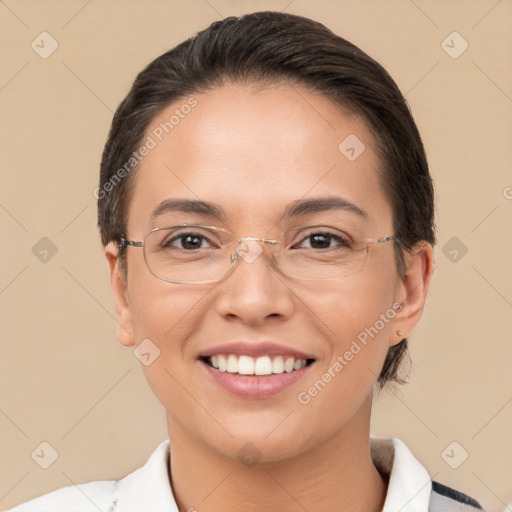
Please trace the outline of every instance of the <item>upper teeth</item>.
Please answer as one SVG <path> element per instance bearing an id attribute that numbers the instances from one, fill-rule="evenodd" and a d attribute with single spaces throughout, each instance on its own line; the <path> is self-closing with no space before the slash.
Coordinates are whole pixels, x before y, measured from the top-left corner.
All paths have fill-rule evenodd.
<path id="1" fill-rule="evenodd" d="M 213 367 L 225 372 L 232 373 L 237 373 L 243 375 L 265 375 L 276 374 L 298 370 L 306 365 L 306 359 L 296 359 L 291 356 L 287 357 L 277 356 L 271 359 L 270 356 L 263 356 L 255 358 L 245 355 L 238 356 L 234 354 L 229 354 L 225 355 L 212 355 L 209 360 Z"/>

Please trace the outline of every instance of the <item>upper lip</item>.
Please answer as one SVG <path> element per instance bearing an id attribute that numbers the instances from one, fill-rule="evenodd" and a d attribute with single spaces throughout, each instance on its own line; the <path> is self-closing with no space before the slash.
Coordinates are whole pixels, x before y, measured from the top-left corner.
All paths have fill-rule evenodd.
<path id="1" fill-rule="evenodd" d="M 266 340 L 260 341 L 233 341 L 211 347 L 201 352 L 198 357 L 210 357 L 214 355 L 225 354 L 245 355 L 253 357 L 258 357 L 267 355 L 272 356 L 291 356 L 297 359 L 315 359 L 311 356 L 292 347 Z"/>

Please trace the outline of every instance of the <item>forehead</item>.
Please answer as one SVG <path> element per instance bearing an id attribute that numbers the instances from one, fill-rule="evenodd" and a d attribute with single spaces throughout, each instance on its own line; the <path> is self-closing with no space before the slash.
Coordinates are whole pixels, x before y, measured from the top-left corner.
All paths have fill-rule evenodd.
<path id="1" fill-rule="evenodd" d="M 181 99 L 165 108 L 150 122 L 143 142 L 151 148 L 141 161 L 134 177 L 134 190 L 128 216 L 128 230 L 143 230 L 151 227 L 151 214 L 160 203 L 169 198 L 200 200 L 219 205 L 231 222 L 263 228 L 276 222 L 288 205 L 300 199 L 338 196 L 368 212 L 365 222 L 371 224 L 391 222 L 390 208 L 378 181 L 377 169 L 381 166 L 376 153 L 375 140 L 366 124 L 359 116 L 344 112 L 326 97 L 297 86 L 282 84 L 263 88 L 247 85 L 226 84 L 222 87 Z"/>

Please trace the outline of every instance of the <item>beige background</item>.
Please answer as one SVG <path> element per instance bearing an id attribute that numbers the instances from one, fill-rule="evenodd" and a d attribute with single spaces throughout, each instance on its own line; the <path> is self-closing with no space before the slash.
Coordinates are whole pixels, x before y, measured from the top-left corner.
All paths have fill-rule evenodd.
<path id="1" fill-rule="evenodd" d="M 0 88 L 1 129 L 0 174 L 0 318 L 1 346 L 0 371 L 0 508 L 4 509 L 47 491 L 88 480 L 119 478 L 142 464 L 166 434 L 163 410 L 146 385 L 138 360 L 117 342 L 106 266 L 97 234 L 93 189 L 97 186 L 99 161 L 114 109 L 129 89 L 136 73 L 155 57 L 220 17 L 263 9 L 281 10 L 313 17 L 361 47 L 386 67 L 407 97 L 424 139 L 437 191 L 439 242 L 435 255 L 437 266 L 423 320 L 411 337 L 413 368 L 410 385 L 385 393 L 375 405 L 372 433 L 402 438 L 435 479 L 474 496 L 490 512 L 501 511 L 512 497 L 512 266 L 512 72 L 511 1 L 316 1 L 236 1 L 220 0 L 164 1 L 4 1 L 0 2 L 0 39 L 2 46 Z M 58 459 L 45 471 L 30 456 L 44 440 L 58 451 Z M 49 32 L 60 47 L 44 60 L 30 46 L 43 30 Z M 455 30 L 470 44 L 456 60 L 443 51 L 442 41 Z M 50 238 L 58 252 L 44 264 L 31 250 L 42 237 Z M 454 236 L 467 247 L 467 253 L 454 262 L 442 250 Z M 470 457 L 455 470 L 440 455 L 453 440 L 460 444 L 450 454 L 456 462 L 466 449 Z M 454 51 L 461 48 L 462 40 L 454 40 Z"/>

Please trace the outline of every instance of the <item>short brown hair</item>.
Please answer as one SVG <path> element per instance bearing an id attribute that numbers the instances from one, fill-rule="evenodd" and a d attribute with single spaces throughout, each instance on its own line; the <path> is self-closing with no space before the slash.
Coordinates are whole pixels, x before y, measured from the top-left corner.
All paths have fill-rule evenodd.
<path id="1" fill-rule="evenodd" d="M 102 157 L 98 201 L 98 222 L 103 246 L 112 241 L 119 242 L 126 233 L 127 209 L 132 195 L 136 167 L 114 183 L 113 180 L 139 146 L 152 119 L 170 104 L 187 96 L 219 87 L 227 81 L 235 83 L 273 83 L 285 81 L 301 85 L 324 95 L 338 105 L 360 115 L 367 122 L 375 137 L 382 168 L 378 169 L 380 182 L 392 208 L 394 231 L 398 241 L 394 244 L 397 270 L 402 278 L 405 274 L 404 251 L 410 250 L 417 242 L 426 241 L 435 245 L 434 191 L 421 138 L 404 97 L 393 80 L 382 66 L 353 44 L 335 34 L 322 24 L 307 18 L 286 13 L 266 11 L 248 14 L 240 17 L 229 17 L 213 23 L 206 29 L 155 59 L 137 77 L 129 93 L 116 110 Z M 388 381 L 405 382 L 397 375 L 400 365 L 407 353 L 407 338 L 390 348 L 378 379 L 380 388 Z M 120 250 L 120 264 L 124 266 L 125 254 Z"/>

